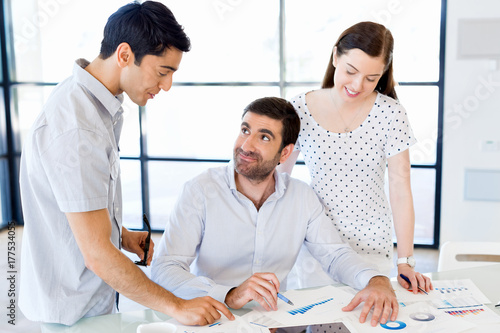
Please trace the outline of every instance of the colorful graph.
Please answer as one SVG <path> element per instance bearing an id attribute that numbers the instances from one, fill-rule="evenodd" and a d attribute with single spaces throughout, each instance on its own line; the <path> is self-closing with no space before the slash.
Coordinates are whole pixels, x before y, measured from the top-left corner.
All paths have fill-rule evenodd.
<path id="1" fill-rule="evenodd" d="M 433 304 L 436 308 L 441 309 L 457 308 L 464 307 L 469 307 L 482 305 L 482 303 L 474 298 L 475 297 L 450 297 L 449 299 L 433 300 L 432 301 Z"/>
<path id="2" fill-rule="evenodd" d="M 380 324 L 380 326 L 388 330 L 399 330 L 403 329 L 407 326 L 406 323 L 405 323 L 401 321 L 392 321 L 388 320 L 385 324 Z"/>
<path id="3" fill-rule="evenodd" d="M 456 287 L 434 288 L 434 289 L 442 294 L 447 294 L 459 292 L 466 291 L 468 291 L 468 288 L 464 286 L 458 286 L 460 287 Z"/>
<path id="4" fill-rule="evenodd" d="M 410 318 L 416 321 L 431 321 L 435 319 L 435 317 L 433 314 L 425 312 L 417 312 L 409 315 Z"/>
<path id="5" fill-rule="evenodd" d="M 447 313 L 453 316 L 461 317 L 465 317 L 471 315 L 477 315 L 484 311 L 484 309 L 480 308 L 476 308 L 478 309 L 470 309 L 458 310 L 452 311 L 454 310 L 448 311 L 444 311 Z"/>
<path id="6" fill-rule="evenodd" d="M 319 302 L 304 306 L 293 310 L 287 311 L 288 313 L 292 315 L 303 314 L 315 307 L 326 303 L 334 299 L 332 298 L 330 298 Z"/>

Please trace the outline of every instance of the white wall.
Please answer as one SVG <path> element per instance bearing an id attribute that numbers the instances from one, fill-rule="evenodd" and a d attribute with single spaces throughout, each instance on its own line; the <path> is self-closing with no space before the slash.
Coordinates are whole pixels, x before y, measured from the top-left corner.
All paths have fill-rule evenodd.
<path id="1" fill-rule="evenodd" d="M 500 63 L 497 71 L 491 69 L 492 61 L 479 59 L 469 60 L 457 59 L 458 20 L 465 18 L 500 18 L 500 0 L 448 0 L 447 17 L 445 81 L 445 109 L 444 132 L 441 228 L 440 245 L 449 240 L 490 241 L 500 241 L 500 202 L 464 200 L 464 177 L 466 169 L 494 169 L 500 171 L 500 151 L 486 152 L 480 149 L 481 142 L 487 140 L 500 141 Z M 500 31 L 497 31 L 497 38 L 491 43 L 500 43 Z"/>

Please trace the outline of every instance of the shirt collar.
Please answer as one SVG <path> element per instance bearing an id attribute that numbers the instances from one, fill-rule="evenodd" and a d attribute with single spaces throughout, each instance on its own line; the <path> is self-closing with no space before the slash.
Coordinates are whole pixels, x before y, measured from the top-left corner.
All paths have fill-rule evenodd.
<path id="1" fill-rule="evenodd" d="M 89 73 L 84 69 L 88 66 L 90 62 L 85 59 L 81 58 L 75 61 L 73 70 L 73 74 L 76 79 L 78 83 L 85 87 L 95 98 L 99 100 L 112 117 L 119 116 L 123 113 L 123 109 L 121 107 L 124 98 L 122 94 L 115 96 L 98 80 Z"/>
<path id="2" fill-rule="evenodd" d="M 289 179 L 289 175 L 286 173 L 280 173 L 275 170 L 274 172 L 275 184 L 275 190 L 268 199 L 269 201 L 269 198 L 273 199 L 277 199 L 281 198 L 284 194 L 286 190 Z M 234 160 L 232 160 L 227 164 L 226 174 L 228 183 L 230 190 L 237 192 L 236 184 L 235 181 L 235 177 Z"/>

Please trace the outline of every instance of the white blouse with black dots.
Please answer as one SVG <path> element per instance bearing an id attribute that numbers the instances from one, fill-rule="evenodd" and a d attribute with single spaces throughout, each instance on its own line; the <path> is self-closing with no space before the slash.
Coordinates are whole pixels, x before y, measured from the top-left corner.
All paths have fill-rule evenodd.
<path id="1" fill-rule="evenodd" d="M 309 112 L 304 93 L 294 97 L 291 101 L 301 120 L 301 129 L 296 146 L 302 153 L 311 176 L 311 185 L 324 204 L 326 213 L 332 220 L 343 239 L 351 245 L 359 254 L 381 258 L 389 261 L 392 268 L 392 214 L 384 189 L 387 158 L 407 149 L 416 142 L 404 107 L 392 98 L 379 93 L 369 114 L 362 124 L 351 132 L 345 133 L 335 133 L 322 128 Z"/>

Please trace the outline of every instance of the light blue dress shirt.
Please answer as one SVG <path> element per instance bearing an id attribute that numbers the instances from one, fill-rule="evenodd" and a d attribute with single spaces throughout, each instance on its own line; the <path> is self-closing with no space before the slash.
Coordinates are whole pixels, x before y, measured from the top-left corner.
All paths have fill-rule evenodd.
<path id="1" fill-rule="evenodd" d="M 116 293 L 107 284 L 85 266 L 84 260 L 65 216 L 65 212 L 84 212 L 108 208 L 112 225 L 112 242 L 119 249 L 121 241 L 121 193 L 118 143 L 123 121 L 121 107 L 123 95 L 113 96 L 108 89 L 84 69 L 89 62 L 80 58 L 74 66 L 73 75 L 55 88 L 27 136 L 21 157 L 20 178 L 21 195 L 25 225 L 22 244 L 19 306 L 29 320 L 71 325 L 83 317 L 112 313 Z"/>
<path id="2" fill-rule="evenodd" d="M 258 272 L 273 272 L 282 283 L 282 289 L 286 288 L 286 278 L 294 264 L 303 243 L 333 279 L 360 289 L 364 288 L 372 277 L 379 274 L 375 267 L 367 263 L 346 244 L 342 242 L 330 219 L 325 215 L 323 206 L 310 186 L 303 182 L 275 172 L 275 190 L 258 211 L 252 201 L 236 190 L 233 164 L 210 169 L 186 183 L 170 218 L 156 251 L 152 266 L 152 279 L 179 297 L 188 299 L 203 296 L 210 296 L 223 303 L 227 292 Z"/>

